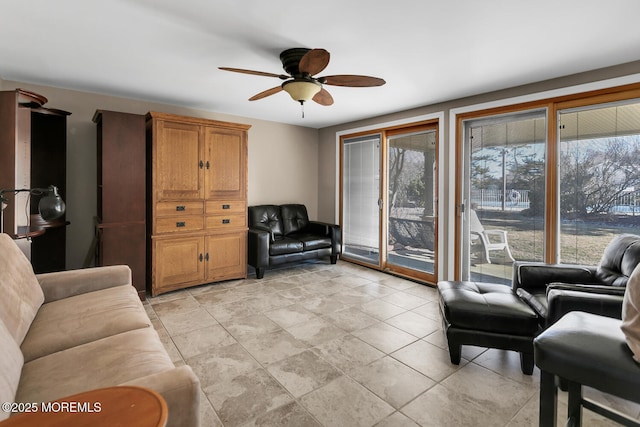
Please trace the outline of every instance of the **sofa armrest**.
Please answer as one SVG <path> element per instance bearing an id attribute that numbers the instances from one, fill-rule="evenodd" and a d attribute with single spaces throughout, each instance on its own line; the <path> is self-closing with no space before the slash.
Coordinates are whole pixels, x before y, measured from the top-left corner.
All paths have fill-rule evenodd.
<path id="1" fill-rule="evenodd" d="M 114 266 L 110 266 L 82 269 L 40 274 L 36 275 L 44 294 L 45 299 L 45 303 L 62 299 L 77 295 L 117 286 L 132 285 L 131 278 L 131 271 L 129 267 L 125 265 L 118 265 Z"/>
<path id="2" fill-rule="evenodd" d="M 513 265 L 513 275 L 512 286 L 515 292 L 518 288 L 531 289 L 544 289 L 549 284 L 553 282 L 591 284 L 601 284 L 595 276 L 596 267 L 580 265 L 560 264 L 548 264 L 540 262 L 528 262 L 516 261 Z"/>
<path id="3" fill-rule="evenodd" d="M 545 304 L 545 300 L 546 296 L 543 294 L 532 294 L 523 288 L 518 288 L 516 291 L 516 295 L 530 307 L 537 314 L 540 319 L 546 319 L 548 312 L 547 306 Z"/>
<path id="4" fill-rule="evenodd" d="M 254 230 L 267 232 L 269 234 L 270 242 L 271 242 L 275 241 L 275 237 L 272 230 L 269 228 L 265 226 L 261 225 L 253 225 L 249 227 L 249 230 Z"/>
<path id="5" fill-rule="evenodd" d="M 160 394 L 166 401 L 168 409 L 168 414 L 167 427 L 200 427 L 200 382 L 189 365 L 184 365 L 170 370 L 161 372 L 136 379 L 120 385 L 140 386 L 148 388 L 153 390 Z"/>
<path id="6" fill-rule="evenodd" d="M 625 291 L 624 287 L 613 286 L 607 285 L 591 285 L 587 284 L 569 283 L 555 282 L 548 285 L 547 290 L 547 294 L 554 289 L 559 290 L 576 291 L 599 294 L 602 295 L 613 295 L 624 296 Z"/>
<path id="7" fill-rule="evenodd" d="M 269 252 L 271 237 L 270 239 L 271 234 L 270 230 L 266 231 L 260 228 L 252 227 L 248 229 L 248 264 L 256 268 L 263 268 L 269 266 Z"/>
<path id="8" fill-rule="evenodd" d="M 341 234 L 339 225 L 318 221 L 309 221 L 308 228 L 311 231 L 316 233 L 325 235 L 330 237 L 332 242 L 332 255 L 339 255 L 341 250 Z"/>
<path id="9" fill-rule="evenodd" d="M 622 314 L 623 295 L 607 293 L 587 292 L 580 290 L 557 289 L 550 289 L 547 294 L 548 306 L 548 311 L 546 325 L 549 326 L 557 321 L 563 316 L 569 312 L 574 311 L 580 311 L 620 319 Z"/>

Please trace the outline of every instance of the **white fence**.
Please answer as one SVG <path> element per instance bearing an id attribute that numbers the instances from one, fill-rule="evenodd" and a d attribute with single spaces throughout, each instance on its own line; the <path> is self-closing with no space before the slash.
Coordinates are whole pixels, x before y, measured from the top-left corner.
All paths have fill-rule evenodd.
<path id="1" fill-rule="evenodd" d="M 630 215 L 634 216 L 636 215 L 640 215 L 640 189 L 635 191 L 628 191 L 618 196 L 612 207 L 610 208 L 610 212 L 616 214 Z"/>
<path id="2" fill-rule="evenodd" d="M 503 190 L 493 189 L 472 189 L 471 194 L 471 200 L 472 208 L 477 209 L 494 210 L 521 211 L 530 207 L 529 190 L 525 190 L 511 189 L 506 191 L 506 197 L 503 197 Z M 634 216 L 640 214 L 640 190 L 624 192 L 617 197 L 609 211 L 613 214 Z"/>
<path id="3" fill-rule="evenodd" d="M 506 191 L 506 198 L 503 194 L 503 190 L 493 189 L 472 189 L 471 194 L 471 201 L 472 207 L 476 206 L 477 209 L 494 210 L 504 210 L 521 211 L 530 207 L 529 190 L 510 189 Z"/>

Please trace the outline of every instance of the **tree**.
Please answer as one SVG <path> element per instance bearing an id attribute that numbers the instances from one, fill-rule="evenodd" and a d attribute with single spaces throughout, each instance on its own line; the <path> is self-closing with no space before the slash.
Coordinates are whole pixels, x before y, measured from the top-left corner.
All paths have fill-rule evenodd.
<path id="1" fill-rule="evenodd" d="M 512 173 L 513 177 L 512 182 L 512 187 L 521 190 L 528 190 L 529 198 L 529 208 L 524 213 L 530 216 L 540 216 L 544 214 L 545 198 L 545 160 L 535 153 L 521 157 L 521 161 L 518 165 L 517 173 Z"/>
<path id="2" fill-rule="evenodd" d="M 594 140 L 573 141 L 565 144 L 568 149 L 562 150 L 560 157 L 560 186 L 561 208 L 562 213 L 572 213 L 578 216 L 582 216 L 608 213 L 615 204 L 617 199 L 630 188 L 640 188 L 640 135 Z"/>

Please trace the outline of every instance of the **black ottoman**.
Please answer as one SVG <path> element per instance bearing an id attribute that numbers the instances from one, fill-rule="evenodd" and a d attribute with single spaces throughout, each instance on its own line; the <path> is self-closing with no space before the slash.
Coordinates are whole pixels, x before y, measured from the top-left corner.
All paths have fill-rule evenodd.
<path id="1" fill-rule="evenodd" d="M 452 364 L 460 364 L 462 345 L 471 345 L 509 350 L 520 352 L 522 373 L 532 375 L 534 365 L 533 348 L 533 339 L 541 329 L 537 314 L 506 285 L 467 281 L 440 281 L 438 285 L 439 303 Z"/>
<path id="2" fill-rule="evenodd" d="M 631 351 L 626 343 L 624 335 L 620 328 L 621 320 L 578 311 L 568 313 L 538 336 L 534 341 L 534 346 L 536 365 L 541 369 L 540 392 L 540 414 L 539 425 L 545 427 L 556 426 L 557 397 L 556 376 L 568 382 L 568 425 L 580 426 L 582 419 L 582 406 L 626 426 L 640 426 L 640 422 L 582 396 L 582 386 L 588 386 L 613 395 L 635 402 L 640 404 L 640 365 L 633 360 Z"/>

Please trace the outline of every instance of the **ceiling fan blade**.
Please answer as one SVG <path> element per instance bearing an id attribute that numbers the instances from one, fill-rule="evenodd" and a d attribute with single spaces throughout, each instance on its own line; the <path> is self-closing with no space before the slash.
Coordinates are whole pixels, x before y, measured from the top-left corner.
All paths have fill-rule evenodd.
<path id="1" fill-rule="evenodd" d="M 311 99 L 320 105 L 327 106 L 331 105 L 335 102 L 329 92 L 323 88 Z"/>
<path id="2" fill-rule="evenodd" d="M 282 86 L 277 86 L 259 93 L 250 98 L 249 97 L 249 101 L 253 101 L 258 100 L 277 93 L 281 91 L 282 91 Z"/>
<path id="3" fill-rule="evenodd" d="M 320 72 L 325 69 L 329 62 L 330 58 L 330 53 L 324 49 L 312 49 L 303 56 L 300 60 L 298 67 L 300 73 L 304 74 L 306 73 L 312 76 Z"/>
<path id="4" fill-rule="evenodd" d="M 235 68 L 223 67 L 219 67 L 220 70 L 228 71 L 247 74 L 279 78 L 283 80 L 290 78 L 290 76 L 282 74 L 277 74 L 265 72 L 250 70 Z"/>
<path id="5" fill-rule="evenodd" d="M 333 76 L 327 76 L 318 78 L 318 82 L 319 81 L 324 84 L 337 86 L 358 87 L 365 87 L 380 86 L 386 83 L 384 79 L 374 77 L 358 75 L 335 75 Z"/>

